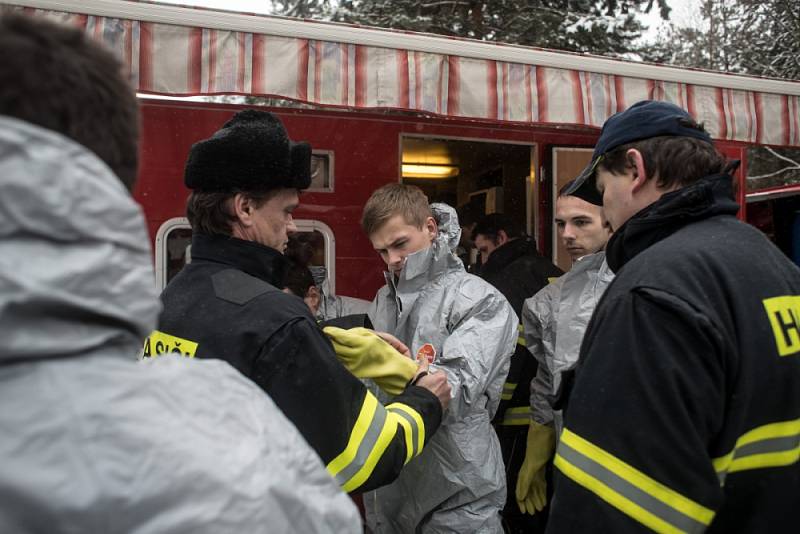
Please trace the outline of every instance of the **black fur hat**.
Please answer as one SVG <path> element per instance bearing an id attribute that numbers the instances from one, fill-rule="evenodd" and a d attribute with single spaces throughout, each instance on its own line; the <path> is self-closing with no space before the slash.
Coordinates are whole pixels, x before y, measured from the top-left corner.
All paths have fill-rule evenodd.
<path id="1" fill-rule="evenodd" d="M 311 146 L 304 142 L 295 143 L 290 140 L 283 125 L 273 113 L 250 109 L 237 113 L 209 138 L 195 143 L 191 148 L 185 167 L 184 181 L 187 188 L 205 192 L 231 192 L 235 191 L 262 192 L 279 188 L 289 188 L 306 189 L 310 184 Z"/>

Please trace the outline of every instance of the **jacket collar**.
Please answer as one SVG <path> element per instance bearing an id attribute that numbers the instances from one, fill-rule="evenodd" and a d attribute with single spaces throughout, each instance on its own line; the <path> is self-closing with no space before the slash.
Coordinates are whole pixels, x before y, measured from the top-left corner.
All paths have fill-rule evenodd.
<path id="1" fill-rule="evenodd" d="M 720 174 L 706 177 L 691 185 L 662 195 L 660 199 L 638 212 L 619 228 L 612 236 L 607 245 L 606 254 L 609 266 L 616 274 L 622 266 L 644 250 L 671 235 L 688 224 L 718 215 L 735 215 L 739 208 L 733 197 L 733 178 L 727 174 Z"/>
<path id="2" fill-rule="evenodd" d="M 193 260 L 204 260 L 228 265 L 267 282 L 280 289 L 284 284 L 288 263 L 283 254 L 272 248 L 253 242 L 226 236 L 215 235 L 193 234 L 191 254 Z"/>
<path id="3" fill-rule="evenodd" d="M 481 269 L 480 274 L 484 277 L 492 276 L 500 272 L 504 268 L 514 261 L 525 256 L 540 256 L 536 248 L 535 241 L 531 236 L 524 236 L 513 239 L 497 248 L 491 253 L 486 263 Z"/>
<path id="4" fill-rule="evenodd" d="M 409 255 L 399 276 L 396 281 L 390 272 L 383 273 L 389 286 L 398 294 L 414 294 L 418 292 L 429 282 L 436 279 L 449 271 L 463 269 L 461 261 L 448 246 L 446 240 L 440 236 L 435 239 L 431 246 Z"/>

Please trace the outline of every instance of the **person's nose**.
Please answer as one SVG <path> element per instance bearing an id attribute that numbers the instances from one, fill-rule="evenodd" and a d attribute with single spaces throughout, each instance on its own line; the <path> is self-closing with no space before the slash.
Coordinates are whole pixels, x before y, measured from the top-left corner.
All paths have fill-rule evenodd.
<path id="1" fill-rule="evenodd" d="M 574 240 L 576 238 L 574 230 L 574 225 L 566 224 L 563 229 L 562 238 L 565 242 L 569 242 Z"/>
<path id="2" fill-rule="evenodd" d="M 393 265 L 393 266 L 397 265 L 401 263 L 403 259 L 402 255 L 395 251 L 388 251 L 387 255 L 388 257 L 388 261 L 389 265 Z"/>
<path id="3" fill-rule="evenodd" d="M 298 230 L 296 225 L 292 217 L 290 215 L 289 217 L 289 221 L 287 227 L 287 234 L 293 234 L 297 232 Z"/>

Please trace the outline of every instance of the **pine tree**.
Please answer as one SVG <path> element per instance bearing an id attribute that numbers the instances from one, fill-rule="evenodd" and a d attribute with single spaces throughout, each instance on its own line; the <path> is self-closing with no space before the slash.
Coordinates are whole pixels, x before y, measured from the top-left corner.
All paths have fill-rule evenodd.
<path id="1" fill-rule="evenodd" d="M 648 61 L 731 72 L 795 79 L 800 79 L 800 3 L 795 0 L 703 0 L 700 13 L 703 19 L 693 27 L 672 27 L 654 43 L 641 51 L 642 57 Z"/>
<path id="2" fill-rule="evenodd" d="M 275 1 L 276 13 L 297 16 L 322 15 L 332 20 L 388 28 L 430 33 L 588 53 L 620 56 L 629 52 L 634 41 L 641 36 L 643 27 L 636 15 L 658 8 L 662 18 L 668 18 L 669 10 L 665 0 L 465 0 L 342 0 L 334 7 L 330 1 Z"/>

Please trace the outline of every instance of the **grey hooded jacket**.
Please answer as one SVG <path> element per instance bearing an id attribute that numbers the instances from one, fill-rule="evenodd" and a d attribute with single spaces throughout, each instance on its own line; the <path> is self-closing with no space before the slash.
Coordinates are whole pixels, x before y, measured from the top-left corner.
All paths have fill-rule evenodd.
<path id="1" fill-rule="evenodd" d="M 440 428 L 419 457 L 409 462 L 395 482 L 365 496 L 368 523 L 375 533 L 440 532 L 502 532 L 499 513 L 506 500 L 505 476 L 499 443 L 490 422 L 497 408 L 517 338 L 517 316 L 503 295 L 482 279 L 466 273 L 454 250 L 459 240 L 460 230 L 454 209 L 443 204 L 432 204 L 432 209 L 439 225 L 439 233 L 431 247 L 408 256 L 398 281 L 385 272 L 387 284 L 378 293 L 368 314 L 375 329 L 390 332 L 406 344 L 414 356 L 428 343 L 436 350 L 431 369 L 446 369 L 453 396 Z"/>
<path id="2" fill-rule="evenodd" d="M 141 341 L 155 327 L 160 308 L 154 283 L 150 251 L 142 213 L 118 180 L 97 157 L 69 139 L 20 121 L 0 116 L 0 374 L 0 533 L 98 533 L 361 532 L 357 510 L 324 470 L 320 460 L 267 396 L 223 361 L 196 361 L 171 355 L 140 364 Z"/>
<path id="3" fill-rule="evenodd" d="M 597 303 L 614 275 L 606 263 L 604 252 L 598 252 L 578 259 L 569 271 L 525 301 L 522 316 L 526 345 L 538 362 L 537 374 L 531 382 L 531 418 L 537 423 L 555 426 L 557 436 L 563 426 L 563 418 L 560 410 L 554 410 L 553 405 L 560 393 L 562 373 L 574 368 L 577 362 L 583 337 Z"/>

